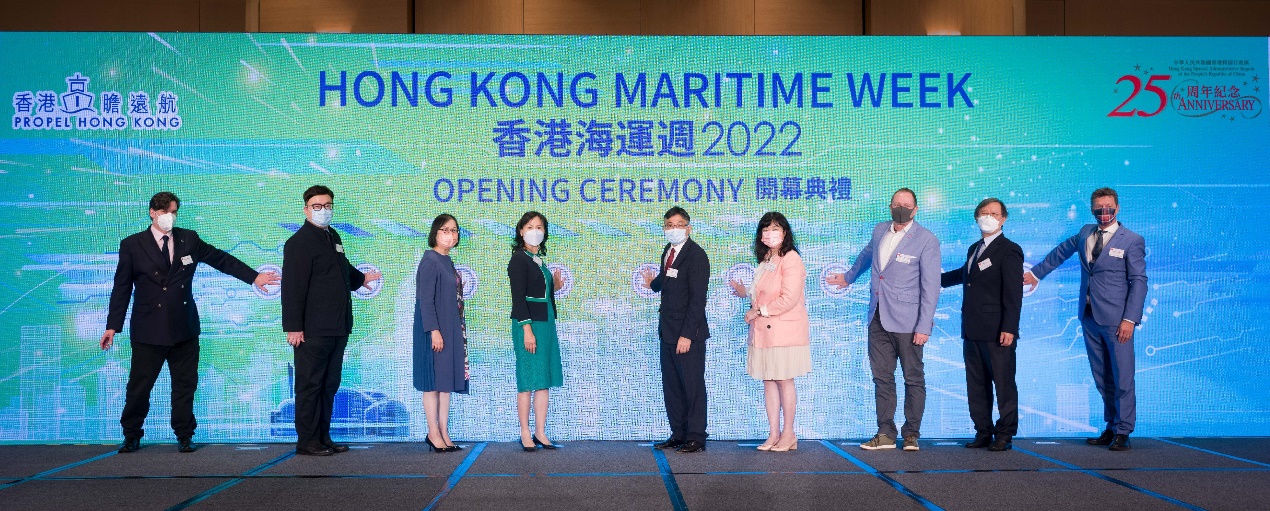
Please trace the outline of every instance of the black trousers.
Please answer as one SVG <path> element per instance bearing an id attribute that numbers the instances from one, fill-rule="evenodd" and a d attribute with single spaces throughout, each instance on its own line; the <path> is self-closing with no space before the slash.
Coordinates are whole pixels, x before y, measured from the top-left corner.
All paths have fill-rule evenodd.
<path id="1" fill-rule="evenodd" d="M 1018 394 L 1016 382 L 1016 342 L 1007 347 L 1000 345 L 999 340 L 983 341 L 964 339 L 963 344 L 963 355 L 966 372 L 969 411 L 976 431 L 976 437 L 990 437 L 995 435 L 1016 436 L 1018 427 Z M 1000 418 L 994 425 L 992 419 L 994 385 Z"/>
<path id="2" fill-rule="evenodd" d="M 331 443 L 330 429 L 334 399 L 341 383 L 342 367 L 348 336 L 332 337 L 306 337 L 304 342 L 294 349 L 295 383 L 295 426 L 297 434 L 297 447 L 319 449 L 322 445 Z"/>
<path id="3" fill-rule="evenodd" d="M 126 389 L 125 403 L 120 421 L 126 438 L 140 438 L 144 436 L 143 426 L 150 408 L 150 394 L 165 362 L 168 364 L 171 381 L 171 426 L 178 438 L 193 436 L 196 424 L 193 408 L 193 402 L 198 380 L 199 342 L 196 338 L 172 346 L 132 343 L 131 367 Z"/>
<path id="4" fill-rule="evenodd" d="M 673 438 L 685 441 L 705 441 L 707 437 L 707 395 L 705 381 L 705 341 L 693 341 L 688 352 L 683 354 L 675 354 L 679 336 L 662 331 L 660 335 L 660 361 L 665 405 Z"/>

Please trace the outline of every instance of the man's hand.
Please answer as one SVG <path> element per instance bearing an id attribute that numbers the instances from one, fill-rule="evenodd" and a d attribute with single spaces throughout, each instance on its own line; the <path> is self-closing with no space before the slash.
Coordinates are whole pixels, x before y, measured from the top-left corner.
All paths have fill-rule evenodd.
<path id="1" fill-rule="evenodd" d="M 1123 344 L 1131 340 L 1134 333 L 1135 324 L 1128 320 L 1122 320 L 1122 321 L 1118 328 L 1117 337 L 1119 343 Z"/>
<path id="2" fill-rule="evenodd" d="M 102 350 L 109 350 L 113 345 L 113 338 L 117 332 L 108 328 L 104 333 L 100 341 L 100 346 Z"/>
<path id="3" fill-rule="evenodd" d="M 382 274 L 377 271 L 372 271 L 364 274 L 365 279 L 362 287 L 368 290 L 372 289 L 371 288 L 371 284 L 376 281 L 380 280 L 382 278 Z"/>
<path id="4" fill-rule="evenodd" d="M 271 271 L 259 273 L 253 284 L 260 292 L 267 292 L 266 286 L 271 285 L 275 285 L 280 282 L 280 278 L 278 274 Z"/>
<path id="5" fill-rule="evenodd" d="M 440 352 L 443 350 L 444 344 L 441 334 L 439 330 L 433 330 L 431 332 L 432 348 L 434 352 Z"/>
<path id="6" fill-rule="evenodd" d="M 688 352 L 690 348 L 691 344 L 691 340 L 685 337 L 680 337 L 677 344 L 676 349 L 676 354 L 684 354 Z"/>
<path id="7" fill-rule="evenodd" d="M 825 278 L 825 282 L 829 285 L 838 287 L 839 289 L 846 290 L 850 289 L 851 284 L 845 281 L 845 274 L 831 274 Z"/>
<path id="8" fill-rule="evenodd" d="M 1004 347 L 1007 347 L 1012 345 L 1014 341 L 1014 334 L 1006 332 L 1001 332 L 999 338 L 999 344 Z"/>
<path id="9" fill-rule="evenodd" d="M 643 281 L 645 287 L 651 289 L 651 282 L 657 277 L 657 272 L 651 269 L 645 269 L 642 273 Z"/>
<path id="10" fill-rule="evenodd" d="M 1029 292 L 1035 289 L 1039 282 L 1039 280 L 1032 272 L 1028 271 L 1023 274 L 1023 284 L 1030 286 Z"/>
<path id="11" fill-rule="evenodd" d="M 304 342 L 304 336 L 303 332 L 286 332 L 288 344 L 293 347 L 297 347 Z"/>
<path id="12" fill-rule="evenodd" d="M 919 333 L 914 333 L 912 341 L 914 345 L 923 346 L 927 342 L 929 338 L 929 334 Z"/>

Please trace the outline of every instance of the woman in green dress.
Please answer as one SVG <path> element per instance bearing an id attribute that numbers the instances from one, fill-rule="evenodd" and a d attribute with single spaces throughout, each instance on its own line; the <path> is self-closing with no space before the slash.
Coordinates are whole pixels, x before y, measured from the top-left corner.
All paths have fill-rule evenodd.
<path id="1" fill-rule="evenodd" d="M 512 342 L 516 359 L 517 405 L 521 434 L 521 445 L 525 451 L 536 451 L 538 446 L 547 449 L 557 448 L 547 438 L 545 427 L 549 398 L 549 388 L 563 386 L 561 357 L 556 328 L 556 309 L 553 292 L 561 286 L 559 274 L 550 272 L 543 258 L 547 255 L 546 242 L 548 234 L 547 219 L 540 213 L 531 211 L 524 214 L 516 226 L 516 235 L 507 269 L 512 301 L 511 324 Z M 534 413 L 535 427 L 531 432 L 529 418 L 531 405 Z"/>

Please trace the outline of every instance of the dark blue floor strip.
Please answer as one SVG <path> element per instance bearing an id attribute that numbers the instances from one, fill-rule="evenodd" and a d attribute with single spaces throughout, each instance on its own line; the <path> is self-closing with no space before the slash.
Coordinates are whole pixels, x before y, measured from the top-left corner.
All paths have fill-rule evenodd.
<path id="1" fill-rule="evenodd" d="M 1264 467 L 1270 468 L 1270 464 L 1264 463 L 1216 451 L 1165 439 L 1163 438 L 1156 438 L 1156 440 L 1166 443 L 1183 447 L 1231 459 Z"/>
<path id="2" fill-rule="evenodd" d="M 423 511 L 431 511 L 435 509 L 443 499 L 459 482 L 486 447 L 487 443 L 483 442 L 475 445 L 465 459 L 457 466 L 448 479 L 446 484 Z"/>
<path id="3" fill-rule="evenodd" d="M 214 495 L 222 491 L 238 484 L 246 479 L 237 477 L 214 487 L 184 501 L 168 509 L 167 511 L 177 511 L 185 509 Z M 295 452 L 291 451 L 242 474 L 244 476 L 254 476 L 294 456 Z"/>
<path id="4" fill-rule="evenodd" d="M 49 475 L 72 468 L 106 458 L 116 454 L 116 451 L 111 451 L 90 458 L 41 472 L 32 476 L 14 481 L 0 486 L 0 490 L 4 489 L 33 480 L 40 479 Z"/>
<path id="5" fill-rule="evenodd" d="M 662 479 L 667 491 L 672 507 L 676 511 L 688 511 L 687 505 L 675 479 L 674 474 L 663 451 L 652 446 L 651 450 L 658 466 Z"/>
<path id="6" fill-rule="evenodd" d="M 1058 465 L 1073 469 L 1091 476 L 1134 490 L 1138 492 L 1173 504 L 1194 511 L 1206 511 L 1204 508 L 1164 495 L 1142 487 L 1105 475 L 1093 470 L 1084 468 L 1022 448 L 1015 446 L 1014 450 Z"/>
<path id="7" fill-rule="evenodd" d="M 854 464 L 869 474 L 885 482 L 901 493 L 911 498 L 929 510 L 936 511 L 943 511 L 943 509 L 927 499 L 909 489 L 899 482 L 859 459 L 851 455 L 838 446 L 827 440 L 820 440 L 821 444 Z"/>

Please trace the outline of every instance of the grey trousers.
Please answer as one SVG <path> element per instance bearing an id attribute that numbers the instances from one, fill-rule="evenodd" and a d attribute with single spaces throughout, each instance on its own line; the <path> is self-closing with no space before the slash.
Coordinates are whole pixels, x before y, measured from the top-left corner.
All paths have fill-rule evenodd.
<path id="1" fill-rule="evenodd" d="M 919 437 L 926 396 L 922 347 L 913 344 L 913 333 L 896 333 L 885 331 L 876 312 L 869 325 L 868 352 L 875 392 L 878 433 L 899 439 L 894 419 L 897 403 L 895 372 L 898 359 L 904 375 L 905 393 L 903 437 Z"/>

